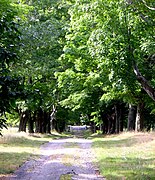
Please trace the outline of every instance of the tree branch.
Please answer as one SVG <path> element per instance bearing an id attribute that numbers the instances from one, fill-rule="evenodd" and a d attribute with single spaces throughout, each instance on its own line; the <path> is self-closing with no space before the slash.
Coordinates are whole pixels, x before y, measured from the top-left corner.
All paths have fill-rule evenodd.
<path id="1" fill-rule="evenodd" d="M 135 62 L 133 62 L 133 66 L 134 72 L 137 78 L 137 79 L 141 85 L 142 87 L 151 98 L 155 101 L 155 90 L 149 83 L 141 73 L 140 73 L 138 68 Z"/>
<path id="2" fill-rule="evenodd" d="M 143 4 L 149 9 L 151 10 L 155 10 L 155 8 L 154 7 L 150 7 L 146 4 L 145 0 L 142 0 Z"/>

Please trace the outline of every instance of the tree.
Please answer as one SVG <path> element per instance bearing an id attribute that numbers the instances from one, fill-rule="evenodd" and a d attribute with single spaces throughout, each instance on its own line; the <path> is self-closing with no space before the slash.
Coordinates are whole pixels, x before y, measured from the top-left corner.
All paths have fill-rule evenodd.
<path id="1" fill-rule="evenodd" d="M 19 131 L 26 131 L 26 126 L 28 122 L 29 126 L 29 131 L 32 132 L 34 131 L 42 133 L 50 132 L 50 113 L 52 113 L 52 107 L 55 106 L 56 107 L 59 100 L 58 97 L 56 79 L 53 74 L 59 69 L 58 65 L 59 65 L 58 59 L 62 52 L 63 42 L 65 31 L 66 22 L 68 17 L 65 13 L 68 6 L 67 4 L 62 2 L 56 1 L 27 1 L 29 8 L 29 12 L 26 16 L 26 21 L 24 21 L 21 27 L 21 31 L 22 35 L 21 37 L 23 45 L 20 50 L 20 56 L 22 61 L 15 67 L 17 74 L 23 77 L 24 95 L 18 102 L 18 111 L 21 118 Z M 25 117 L 27 113 L 25 120 L 21 117 Z"/>
<path id="2" fill-rule="evenodd" d="M 15 99 L 16 99 L 20 92 L 19 84 L 20 78 L 11 74 L 11 69 L 16 63 L 18 56 L 18 52 L 20 40 L 20 35 L 18 25 L 18 20 L 17 15 L 18 17 L 18 11 L 15 5 L 11 0 L 9 1 L 3 0 L 1 1 L 0 12 L 0 60 L 1 58 L 0 67 L 0 117 L 1 115 L 0 124 L 0 130 L 4 127 L 6 127 L 6 124 L 5 113 L 10 111 L 10 110 L 14 104 Z"/>
<path id="3" fill-rule="evenodd" d="M 64 54 L 61 61 L 65 62 L 64 68 L 65 66 L 64 72 L 60 73 L 58 79 L 59 85 L 63 90 L 68 89 L 63 101 L 62 100 L 63 105 L 69 106 L 72 108 L 81 108 L 82 105 L 81 100 L 85 101 L 85 97 L 87 97 L 89 92 L 96 86 L 100 87 L 102 95 L 99 95 L 99 99 L 98 103 L 108 100 L 123 100 L 134 105 L 139 105 L 141 97 L 139 95 L 141 88 L 145 89 L 144 84 L 140 84 L 137 80 L 139 69 L 138 71 L 137 64 L 141 68 L 141 72 L 145 72 L 147 77 L 150 73 L 146 69 L 144 57 L 149 55 L 143 50 L 147 47 L 147 52 L 150 48 L 150 52 L 152 52 L 153 32 L 154 27 L 151 26 L 154 20 L 153 12 L 146 13 L 145 11 L 146 3 L 137 3 L 137 1 L 114 1 L 110 1 L 106 2 L 94 1 L 85 2 L 81 1 L 76 2 L 73 7 L 69 10 L 71 17 L 70 27 L 67 36 L 67 42 L 64 48 Z M 96 75 L 100 78 L 100 83 L 92 83 L 88 89 L 84 87 L 91 74 L 93 74 L 92 82 Z M 145 22 L 143 16 L 149 15 L 151 25 Z M 117 128 L 117 132 L 119 127 L 119 121 L 118 119 Z M 133 70 L 137 71 L 137 75 L 136 77 Z M 153 74 L 150 75 L 153 81 Z"/>
<path id="4" fill-rule="evenodd" d="M 143 130 L 149 122 L 144 121 L 146 109 L 150 111 L 154 108 L 153 102 L 154 98 L 154 20 L 154 10 L 152 1 L 128 1 L 108 0 L 107 2 L 99 1 L 47 1 L 43 0 L 39 1 L 28 1 L 9 4 L 9 8 L 15 7 L 20 7 L 17 13 L 23 18 L 20 21 L 21 42 L 19 57 L 15 64 L 13 64 L 16 55 L 11 52 L 17 52 L 18 38 L 17 24 L 11 24 L 11 18 L 15 17 L 15 13 L 9 15 L 7 21 L 6 25 L 12 28 L 10 42 L 6 41 L 4 37 L 10 37 L 10 31 L 5 28 L 1 28 L 6 34 L 1 35 L 3 50 L 9 54 L 2 64 L 2 70 L 3 74 L 1 83 L 2 91 L 7 94 L 3 100 L 5 107 L 10 103 L 16 105 L 16 110 L 19 114 L 20 118 L 20 123 L 19 130 L 25 131 L 28 123 L 29 133 L 34 131 L 42 133 L 50 132 L 50 113 L 53 120 L 53 125 L 58 131 L 62 131 L 67 123 L 72 123 L 72 114 L 76 112 L 75 124 L 85 120 L 92 125 L 92 129 L 101 128 L 104 133 L 119 133 L 124 127 L 130 130 Z M 152 101 L 147 99 L 147 94 L 153 99 Z M 19 11 L 24 7 L 24 15 Z M 4 6 L 4 12 L 8 12 L 6 6 Z M 128 111 L 128 116 L 126 111 L 127 107 L 131 107 Z M 1 11 L 4 20 L 5 15 Z M 7 95 L 11 91 L 13 95 Z M 7 75 L 11 72 L 12 76 Z M 9 89 L 5 92 L 6 87 Z M 12 12 L 16 12 L 15 8 Z"/>
<path id="5" fill-rule="evenodd" d="M 147 53 L 150 51 L 151 55 L 152 53 L 153 32 L 154 26 L 153 27 L 154 17 L 152 12 L 145 12 L 146 8 L 141 3 L 137 3 L 137 1 L 126 2 L 126 3 L 119 1 L 111 2 L 106 5 L 96 4 L 96 6 L 91 6 L 98 9 L 99 5 L 101 10 L 96 11 L 97 13 L 95 17 L 101 12 L 102 16 L 96 20 L 101 23 L 96 24 L 97 27 L 92 34 L 90 43 L 93 55 L 96 54 L 99 58 L 106 59 L 107 63 L 112 70 L 113 74 L 112 81 L 115 86 L 121 85 L 120 88 L 122 89 L 125 96 L 127 95 L 123 89 L 126 89 L 131 92 L 130 100 L 133 95 L 135 102 L 131 102 L 137 105 L 140 101 L 139 95 L 138 95 L 142 87 L 148 94 L 153 95 L 154 91 L 146 79 L 139 71 L 137 64 L 141 68 L 141 72 L 145 72 L 145 76 L 153 79 L 153 75 L 150 71 L 150 64 L 149 69 L 145 69 L 147 68 L 144 57 L 148 57 Z M 141 18 L 145 16 L 148 17 L 147 21 Z M 144 46 L 147 46 L 147 50 L 144 53 Z M 136 77 L 133 71 L 133 68 L 136 73 Z M 140 85 L 136 80 L 137 76 Z M 96 49 L 95 53 L 94 52 L 94 48 Z"/>

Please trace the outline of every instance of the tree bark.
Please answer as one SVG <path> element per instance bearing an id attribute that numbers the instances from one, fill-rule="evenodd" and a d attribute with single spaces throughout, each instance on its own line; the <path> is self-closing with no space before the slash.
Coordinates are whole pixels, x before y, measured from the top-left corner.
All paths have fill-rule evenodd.
<path id="1" fill-rule="evenodd" d="M 40 108 L 37 113 L 36 117 L 36 121 L 35 122 L 36 128 L 35 132 L 38 133 L 43 133 L 42 129 L 43 130 L 42 126 L 43 124 L 42 125 L 43 121 L 43 112 L 41 108 Z"/>
<path id="2" fill-rule="evenodd" d="M 144 127 L 144 103 L 142 102 L 138 104 L 137 109 L 136 121 L 136 125 L 135 130 L 138 131 L 143 131 Z"/>
<path id="3" fill-rule="evenodd" d="M 142 87 L 151 98 L 155 101 L 155 90 L 149 83 L 145 78 L 146 77 L 143 77 L 141 73 L 140 73 L 138 68 L 135 62 L 133 62 L 133 66 L 134 72 L 136 75 L 137 79 L 141 85 Z"/>
<path id="4" fill-rule="evenodd" d="M 107 134 L 108 132 L 108 121 L 107 114 L 101 111 L 101 118 L 103 123 L 101 124 L 103 124 L 102 127 L 102 134 Z"/>
<path id="5" fill-rule="evenodd" d="M 120 110 L 119 104 L 117 104 L 113 107 L 115 107 L 115 113 L 116 125 L 115 132 L 118 133 L 120 132 L 120 116 L 121 112 L 120 114 L 121 108 Z"/>
<path id="6" fill-rule="evenodd" d="M 50 113 L 48 112 L 46 112 L 46 133 L 51 134 L 51 128 L 50 117 Z"/>
<path id="7" fill-rule="evenodd" d="M 29 109 L 29 114 L 28 127 L 28 132 L 30 133 L 34 133 L 34 123 L 32 115 L 30 110 Z"/>
<path id="8" fill-rule="evenodd" d="M 119 122 L 119 131 L 122 132 L 123 132 L 123 121 L 124 123 L 123 118 L 123 111 L 121 107 L 120 109 Z"/>
<path id="9" fill-rule="evenodd" d="M 23 131 L 26 132 L 26 127 L 29 117 L 29 113 L 27 109 L 26 111 L 22 112 L 23 111 L 19 111 L 20 117 L 19 130 L 18 129 L 19 132 Z"/>
<path id="10" fill-rule="evenodd" d="M 111 114 L 111 125 L 110 134 L 112 134 L 116 133 L 116 116 L 115 112 Z"/>
<path id="11" fill-rule="evenodd" d="M 129 107 L 128 120 L 128 128 L 127 126 L 128 131 L 134 131 L 135 130 L 135 126 L 136 114 L 136 108 L 137 110 L 136 106 L 134 106 L 130 104 Z"/>
<path id="12" fill-rule="evenodd" d="M 90 123 L 91 131 L 92 133 L 96 133 L 96 126 L 94 122 L 92 120 Z"/>

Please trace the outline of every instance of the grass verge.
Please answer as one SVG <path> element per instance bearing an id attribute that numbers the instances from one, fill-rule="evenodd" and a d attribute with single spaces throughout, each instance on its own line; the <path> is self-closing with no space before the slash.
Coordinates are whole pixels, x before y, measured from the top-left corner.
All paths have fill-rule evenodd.
<path id="1" fill-rule="evenodd" d="M 4 175 L 12 173 L 18 168 L 26 161 L 33 158 L 38 158 L 36 157 L 40 156 L 40 147 L 41 145 L 50 141 L 53 139 L 63 137 L 59 134 L 47 135 L 36 134 L 34 135 L 30 135 L 26 133 L 17 133 L 17 130 L 13 128 L 11 128 L 8 130 L 3 131 L 3 137 L 0 137 L 0 177 L 4 176 Z"/>
<path id="2" fill-rule="evenodd" d="M 60 180 L 71 180 L 72 176 L 73 175 L 67 174 L 65 175 L 61 175 Z"/>
<path id="3" fill-rule="evenodd" d="M 102 137 L 101 136 L 97 138 L 97 137 L 93 139 L 93 148 L 95 152 L 97 158 L 97 162 L 99 166 L 101 174 L 108 180 L 151 180 L 155 179 L 155 133 L 125 133 L 118 135 L 114 135 Z"/>

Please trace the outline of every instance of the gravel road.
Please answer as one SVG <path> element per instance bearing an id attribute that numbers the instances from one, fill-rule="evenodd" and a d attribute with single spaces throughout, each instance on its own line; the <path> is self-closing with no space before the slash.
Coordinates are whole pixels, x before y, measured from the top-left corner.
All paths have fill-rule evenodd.
<path id="1" fill-rule="evenodd" d="M 93 166 L 94 155 L 91 149 L 92 141 L 87 139 L 81 138 L 65 138 L 67 139 L 63 139 L 53 140 L 48 143 L 43 145 L 41 148 L 41 152 L 42 156 L 41 155 L 40 159 L 28 161 L 13 174 L 9 179 L 10 180 L 62 180 L 66 179 L 66 180 L 70 179 L 75 180 L 92 180 L 105 179 L 99 175 L 94 165 Z"/>

